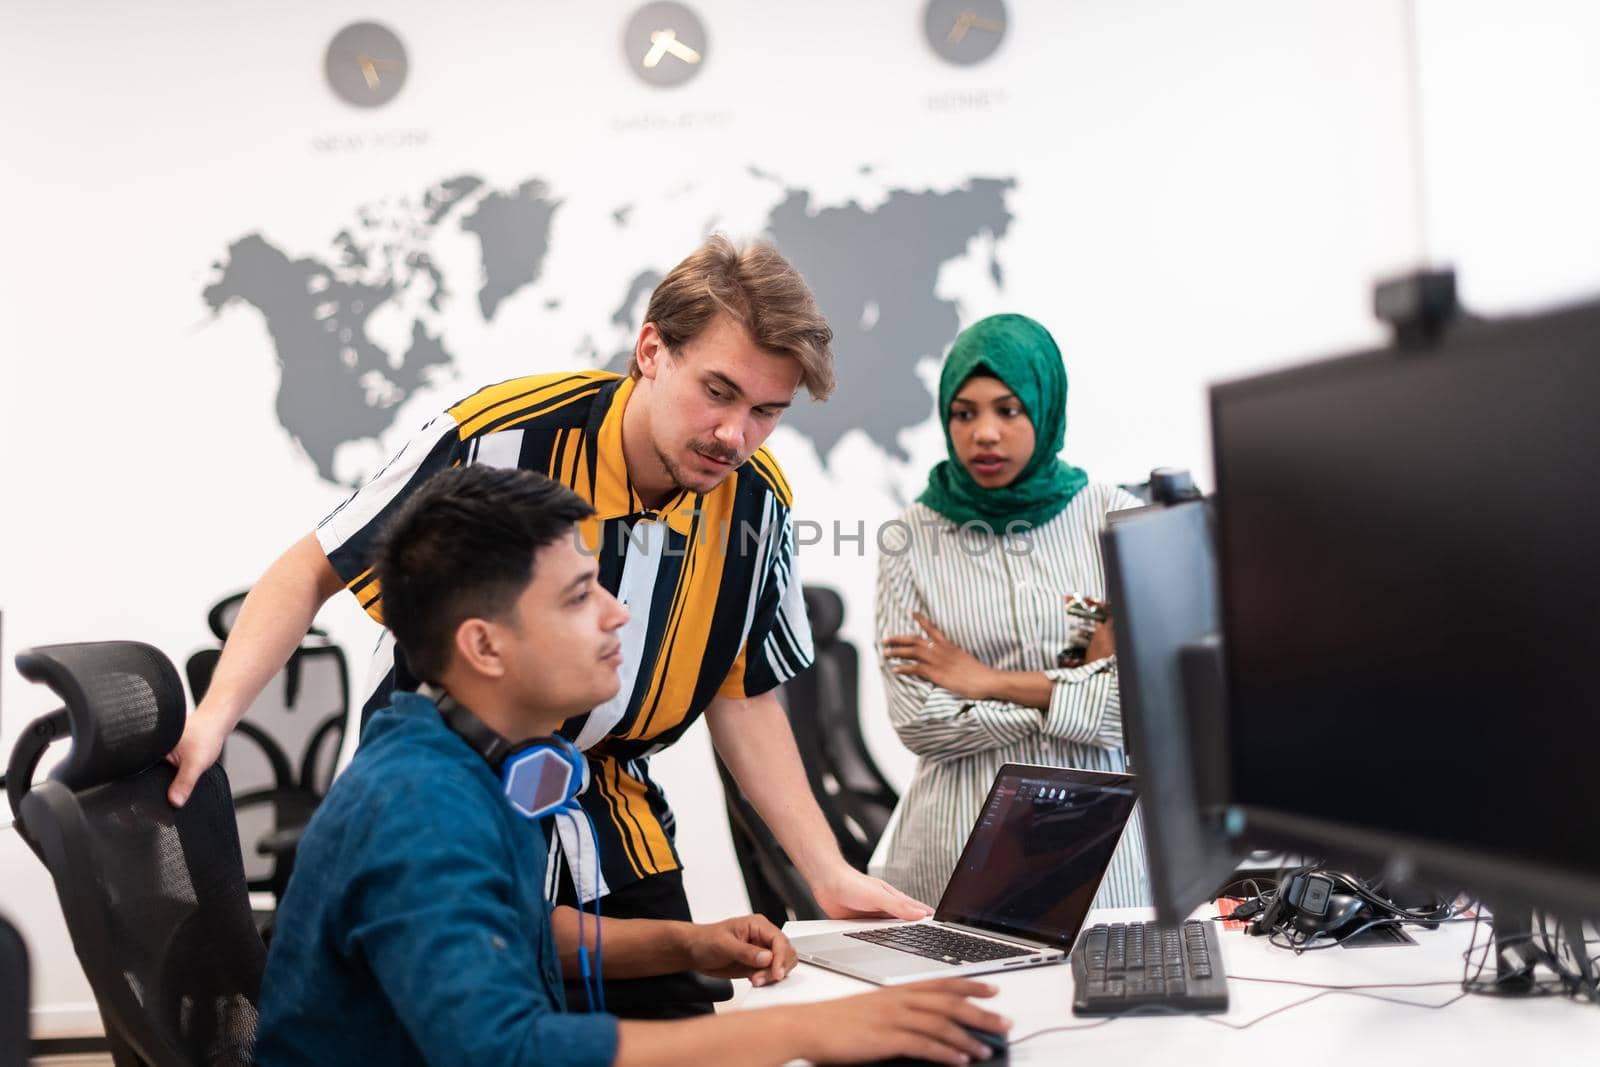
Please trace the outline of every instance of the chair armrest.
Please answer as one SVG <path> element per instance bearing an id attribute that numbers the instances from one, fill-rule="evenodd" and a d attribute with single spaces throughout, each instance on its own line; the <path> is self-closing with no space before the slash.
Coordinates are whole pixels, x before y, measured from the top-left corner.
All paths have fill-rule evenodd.
<path id="1" fill-rule="evenodd" d="M 265 789 L 246 792 L 234 798 L 234 807 L 236 812 L 267 804 L 274 808 L 279 824 L 277 828 L 258 839 L 254 848 L 257 854 L 292 858 L 306 825 L 317 806 L 318 798 L 303 789 Z"/>
<path id="2" fill-rule="evenodd" d="M 733 997 L 734 989 L 731 980 L 709 976 L 695 972 L 689 972 L 706 995 L 706 999 L 714 1003 L 730 1001 Z"/>
<path id="3" fill-rule="evenodd" d="M 258 855 L 281 858 L 294 855 L 304 832 L 304 826 L 285 828 L 263 836 L 256 844 L 256 851 Z"/>
<path id="4" fill-rule="evenodd" d="M 732 999 L 734 990 L 730 980 L 712 977 L 691 970 L 645 979 L 606 983 L 606 1007 L 608 1011 L 624 1017 L 647 1013 L 652 1016 L 659 1010 L 679 1004 L 683 1005 L 724 1002 Z"/>
<path id="5" fill-rule="evenodd" d="M 232 797 L 235 812 L 262 805 L 272 805 L 283 828 L 304 827 L 320 802 L 320 798 L 306 790 L 297 787 L 287 788 L 267 788 L 247 791 Z"/>
<path id="6" fill-rule="evenodd" d="M 274 813 L 274 829 L 263 834 L 255 841 L 254 850 L 257 855 L 273 858 L 273 872 L 268 878 L 247 881 L 249 889 L 268 890 L 281 898 L 293 869 L 298 845 L 306 825 L 320 800 L 304 789 L 273 789 L 269 788 L 245 792 L 233 798 L 236 813 L 254 807 L 269 806 Z M 249 842 L 241 840 L 241 847 L 247 851 L 250 847 Z"/>
<path id="7" fill-rule="evenodd" d="M 15 827 L 19 835 L 40 858 L 44 858 L 39 845 L 28 829 L 22 815 L 21 805 L 24 798 L 33 787 L 33 775 L 47 748 L 55 741 L 70 736 L 70 730 L 67 709 L 63 707 L 38 718 L 27 727 L 19 737 L 11 754 L 3 781 Z"/>

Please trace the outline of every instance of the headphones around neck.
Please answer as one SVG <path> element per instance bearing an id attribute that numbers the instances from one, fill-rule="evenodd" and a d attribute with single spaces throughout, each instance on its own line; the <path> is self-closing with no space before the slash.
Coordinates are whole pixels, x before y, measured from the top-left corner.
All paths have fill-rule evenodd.
<path id="1" fill-rule="evenodd" d="M 514 745 L 449 695 L 441 693 L 435 701 L 448 728 L 463 739 L 485 760 L 500 779 L 505 794 L 512 807 L 527 818 L 538 819 L 562 810 L 571 810 L 577 797 L 589 784 L 588 761 L 571 741 L 559 735 L 533 739 Z"/>
<path id="2" fill-rule="evenodd" d="M 572 742 L 558 734 L 512 744 L 448 694 L 425 686 L 420 693 L 434 700 L 447 727 L 483 757 L 501 781 L 504 794 L 513 808 L 528 819 L 539 819 L 549 815 L 566 816 L 575 829 L 580 816 L 588 826 L 596 851 L 600 843 L 592 820 L 576 799 L 590 783 L 588 761 Z M 586 997 L 591 1008 L 605 1012 L 600 913 L 600 866 L 597 854 L 593 863 L 594 895 L 593 899 L 594 937 L 593 967 L 584 934 L 585 914 L 580 891 L 578 909 L 578 959 Z M 574 888 L 582 884 L 581 845 L 574 870 Z"/>

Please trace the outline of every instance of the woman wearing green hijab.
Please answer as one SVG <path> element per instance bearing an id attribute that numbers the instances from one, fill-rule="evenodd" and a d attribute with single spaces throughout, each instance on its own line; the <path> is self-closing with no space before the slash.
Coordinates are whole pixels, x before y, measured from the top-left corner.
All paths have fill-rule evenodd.
<path id="1" fill-rule="evenodd" d="M 1065 437 L 1067 378 L 1060 351 L 1044 326 L 1023 315 L 996 315 L 961 332 L 943 365 L 938 400 L 948 451 L 915 504 L 883 530 L 876 594 L 877 629 L 891 720 L 902 741 L 920 758 L 889 848 L 886 880 L 919 900 L 938 901 L 1000 765 L 1024 763 L 1116 772 L 1126 770 L 1111 622 L 1097 623 L 1105 590 L 1098 535 L 1108 511 L 1139 505 L 1138 499 L 1114 486 L 1091 483 L 1082 470 L 1059 459 Z M 1138 906 L 1150 903 L 1141 830 L 1136 813 L 1100 888 L 1099 906 Z"/>

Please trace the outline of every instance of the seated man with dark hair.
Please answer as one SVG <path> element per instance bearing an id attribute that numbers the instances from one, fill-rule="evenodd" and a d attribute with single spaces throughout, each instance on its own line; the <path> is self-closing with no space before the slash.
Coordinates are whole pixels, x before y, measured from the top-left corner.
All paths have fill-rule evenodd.
<path id="1" fill-rule="evenodd" d="M 965 999 L 994 992 L 982 983 L 950 979 L 823 1003 L 663 1022 L 621 1021 L 605 1014 L 565 1014 L 562 974 L 599 985 L 599 976 L 640 977 L 690 969 L 762 983 L 783 979 L 796 960 L 785 936 L 759 915 L 712 924 L 601 918 L 545 903 L 547 840 L 540 817 L 584 818 L 574 801 L 586 764 L 555 732 L 567 718 L 609 700 L 617 692 L 623 607 L 599 584 L 597 562 L 584 552 L 575 527 L 592 509 L 572 492 L 536 473 L 471 466 L 442 472 L 414 494 L 387 527 L 375 563 L 388 626 L 427 686 L 419 693 L 400 692 L 371 719 L 356 758 L 334 786 L 306 831 L 268 956 L 256 1058 L 263 1067 L 319 1063 L 553 1065 L 703 1064 L 713 1054 L 737 1048 L 739 1064 L 780 1064 L 796 1058 L 843 1063 L 907 1054 L 953 1064 L 990 1055 L 961 1025 L 999 1031 L 1010 1024 Z M 580 857 L 587 878 L 596 857 Z"/>

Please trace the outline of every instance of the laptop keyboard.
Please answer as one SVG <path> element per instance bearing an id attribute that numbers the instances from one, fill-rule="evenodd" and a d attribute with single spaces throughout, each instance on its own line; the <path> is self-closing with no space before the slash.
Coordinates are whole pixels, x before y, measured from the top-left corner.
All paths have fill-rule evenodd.
<path id="1" fill-rule="evenodd" d="M 1145 1007 L 1181 1012 L 1215 1012 L 1227 1010 L 1226 978 L 1215 923 L 1190 920 L 1177 929 L 1160 927 L 1156 922 L 1100 924 L 1085 932 L 1071 956 L 1075 989 L 1073 1008 L 1078 1015 L 1112 1014 Z"/>
<path id="2" fill-rule="evenodd" d="M 846 936 L 896 949 L 952 965 L 990 961 L 1034 954 L 1037 950 L 1007 944 L 966 934 L 936 925 L 922 923 L 847 932 Z"/>

